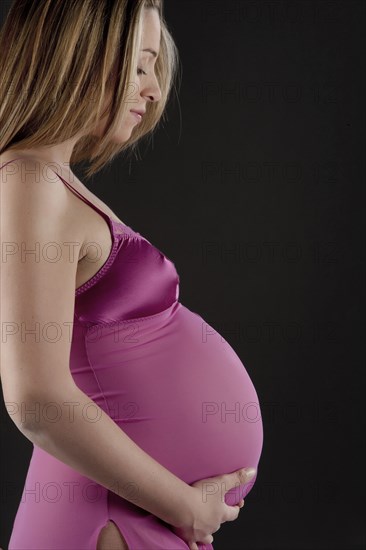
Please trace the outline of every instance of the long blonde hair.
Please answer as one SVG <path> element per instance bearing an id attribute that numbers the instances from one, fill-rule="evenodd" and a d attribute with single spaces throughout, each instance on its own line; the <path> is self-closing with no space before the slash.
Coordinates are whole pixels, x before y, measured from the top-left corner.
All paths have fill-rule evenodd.
<path id="1" fill-rule="evenodd" d="M 105 113 L 110 114 L 103 136 L 85 135 L 76 143 L 70 161 L 70 165 L 87 160 L 91 163 L 84 177 L 89 178 L 123 151 L 133 152 L 142 137 L 152 133 L 163 116 L 179 67 L 178 51 L 163 15 L 163 0 L 15 0 L 0 31 L 0 154 L 10 146 L 13 150 L 42 146 L 51 146 L 69 139 L 78 133 L 93 128 Z M 147 110 L 141 122 L 135 126 L 129 139 L 122 144 L 114 143 L 112 137 L 133 101 L 128 101 L 129 97 L 135 96 L 136 86 L 131 86 L 136 74 L 138 53 L 142 29 L 142 14 L 144 8 L 157 9 L 160 17 L 161 29 L 160 51 L 154 67 L 161 92 L 161 100 L 146 104 Z M 102 111 L 110 93 L 111 97 L 110 109 Z"/>

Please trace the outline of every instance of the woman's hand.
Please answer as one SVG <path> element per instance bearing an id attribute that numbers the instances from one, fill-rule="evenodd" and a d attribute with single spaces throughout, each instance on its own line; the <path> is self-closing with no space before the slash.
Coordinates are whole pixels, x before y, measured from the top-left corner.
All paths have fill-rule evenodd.
<path id="1" fill-rule="evenodd" d="M 190 486 L 192 489 L 192 504 L 190 510 L 191 513 L 183 525 L 176 526 L 172 526 L 172 530 L 189 545 L 190 550 L 198 550 L 197 543 L 206 544 L 211 544 L 213 540 L 212 534 L 220 529 L 222 523 L 235 520 L 238 517 L 240 510 L 244 504 L 243 498 L 237 505 L 230 506 L 225 503 L 225 493 L 236 486 L 244 484 L 252 479 L 256 472 L 255 468 L 249 468 L 247 469 L 241 469 L 234 472 L 197 481 Z M 226 488 L 223 493 L 222 487 Z M 213 491 L 212 488 L 217 489 Z"/>

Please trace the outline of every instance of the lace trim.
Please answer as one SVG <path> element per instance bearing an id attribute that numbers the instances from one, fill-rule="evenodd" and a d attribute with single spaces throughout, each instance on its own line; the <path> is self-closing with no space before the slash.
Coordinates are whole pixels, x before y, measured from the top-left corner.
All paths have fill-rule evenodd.
<path id="1" fill-rule="evenodd" d="M 113 231 L 113 243 L 108 257 L 106 261 L 92 278 L 87 281 L 77 288 L 75 292 L 75 296 L 77 297 L 98 282 L 98 281 L 105 273 L 109 268 L 115 259 L 117 252 L 119 242 L 125 238 L 139 238 L 140 235 L 127 226 L 123 226 L 121 232 L 117 232 Z"/>

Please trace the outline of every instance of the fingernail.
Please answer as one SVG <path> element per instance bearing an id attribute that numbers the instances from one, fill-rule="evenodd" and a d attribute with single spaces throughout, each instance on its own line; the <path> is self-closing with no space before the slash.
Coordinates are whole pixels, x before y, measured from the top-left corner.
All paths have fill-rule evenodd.
<path id="1" fill-rule="evenodd" d="M 245 469 L 244 470 L 244 471 L 246 475 L 246 477 L 250 477 L 250 478 L 254 476 L 256 473 L 256 469 L 254 468 L 247 468 Z"/>

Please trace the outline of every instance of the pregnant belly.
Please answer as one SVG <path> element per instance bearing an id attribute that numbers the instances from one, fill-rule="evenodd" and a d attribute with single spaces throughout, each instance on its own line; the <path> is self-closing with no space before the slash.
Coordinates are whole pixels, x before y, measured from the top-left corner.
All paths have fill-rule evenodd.
<path id="1" fill-rule="evenodd" d="M 201 479 L 231 472 L 240 468 L 252 466 L 258 468 L 263 442 L 263 430 L 258 397 L 252 382 L 242 362 L 228 343 L 198 315 L 177 302 L 162 312 L 145 318 L 92 327 L 88 332 L 85 339 L 88 358 L 97 380 L 101 392 L 99 396 L 91 395 L 114 420 L 129 437 L 158 462 L 189 484 Z M 224 497 L 228 504 L 236 503 L 249 492 L 255 481 L 254 477 L 250 483 L 233 489 Z"/>

